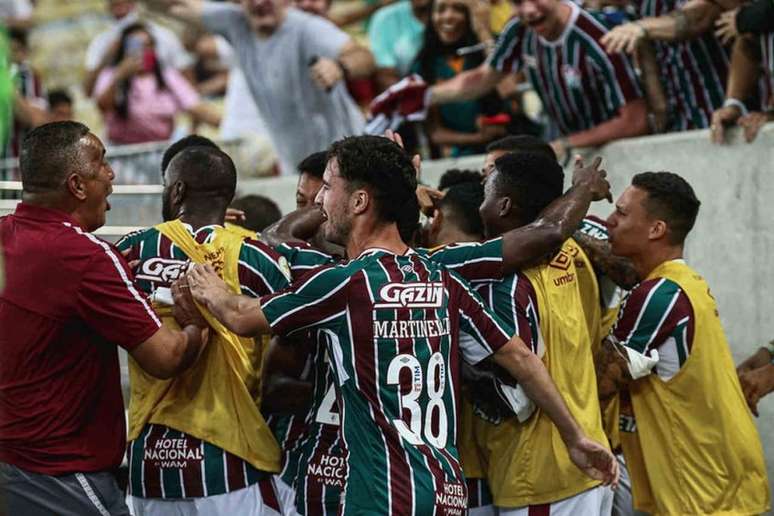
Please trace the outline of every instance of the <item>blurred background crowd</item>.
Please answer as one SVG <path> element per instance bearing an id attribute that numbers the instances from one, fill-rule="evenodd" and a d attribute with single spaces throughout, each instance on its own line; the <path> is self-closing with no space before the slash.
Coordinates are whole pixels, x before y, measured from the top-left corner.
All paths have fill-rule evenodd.
<path id="1" fill-rule="evenodd" d="M 14 101 L 5 115 L 7 124 L 1 181 L 18 179 L 14 159 L 25 131 L 46 121 L 72 119 L 86 123 L 107 142 L 112 154 L 139 155 L 193 131 L 225 141 L 244 177 L 295 173 L 299 160 L 344 135 L 363 132 L 372 101 L 410 74 L 418 74 L 432 89 L 417 103 L 422 115 L 414 118 L 404 105 L 398 106 L 405 120 L 399 128 L 407 147 L 429 158 L 481 154 L 490 142 L 509 134 L 529 134 L 548 140 L 560 157 L 569 156 L 572 148 L 602 145 L 616 139 L 655 133 L 710 128 L 713 140 L 722 144 L 724 127 L 741 125 L 749 142 L 772 115 L 772 77 L 774 65 L 774 1 L 758 0 L 742 5 L 736 0 L 590 0 L 586 3 L 550 0 L 292 0 L 287 8 L 282 0 L 246 0 L 224 11 L 225 2 L 209 2 L 204 12 L 190 13 L 203 3 L 193 0 L 138 2 L 126 0 L 0 0 L 0 13 L 7 32 L 5 88 Z M 256 46 L 228 16 L 251 12 Z M 305 30 L 311 27 L 317 40 L 305 43 Z M 133 182 L 130 171 L 118 181 Z M 318 109 L 320 102 L 330 104 L 328 112 Z M 327 21 L 318 23 L 300 11 Z M 311 82 L 293 76 L 310 74 Z"/>

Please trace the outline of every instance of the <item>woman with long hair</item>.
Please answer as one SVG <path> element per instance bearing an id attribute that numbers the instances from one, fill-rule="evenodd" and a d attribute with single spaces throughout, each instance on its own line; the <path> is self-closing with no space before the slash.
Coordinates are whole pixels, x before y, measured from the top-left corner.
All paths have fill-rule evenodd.
<path id="1" fill-rule="evenodd" d="M 433 0 L 430 17 L 424 35 L 424 42 L 414 64 L 413 71 L 421 75 L 428 84 L 432 85 L 450 79 L 461 72 L 475 68 L 485 60 L 492 37 L 488 25 L 487 0 Z M 477 100 L 452 103 L 433 108 L 428 114 L 426 128 L 429 139 L 434 146 L 451 146 L 451 156 L 482 153 L 486 144 L 506 134 L 504 120 L 493 117 L 505 112 L 505 104 L 495 91 Z"/>
<path id="2" fill-rule="evenodd" d="M 147 28 L 139 22 L 125 28 L 121 33 L 118 50 L 111 67 L 105 68 L 99 75 L 95 88 L 95 95 L 98 107 L 104 113 L 108 140 L 115 145 L 167 140 L 171 137 L 175 127 L 175 117 L 182 112 L 186 112 L 196 119 L 217 126 L 220 118 L 202 103 L 195 89 L 176 69 L 165 66 L 158 60 L 153 37 Z"/>

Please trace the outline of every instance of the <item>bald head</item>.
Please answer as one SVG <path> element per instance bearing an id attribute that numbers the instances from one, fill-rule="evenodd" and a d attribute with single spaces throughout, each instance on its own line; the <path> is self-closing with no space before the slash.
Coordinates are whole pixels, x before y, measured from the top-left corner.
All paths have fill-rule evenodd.
<path id="1" fill-rule="evenodd" d="M 23 189 L 26 193 L 45 193 L 63 189 L 67 176 L 75 172 L 81 171 L 83 164 L 83 152 L 86 148 L 100 142 L 96 137 L 90 137 L 90 129 L 82 123 L 70 121 L 45 124 L 34 129 L 28 134 L 22 143 L 20 155 L 20 167 Z"/>

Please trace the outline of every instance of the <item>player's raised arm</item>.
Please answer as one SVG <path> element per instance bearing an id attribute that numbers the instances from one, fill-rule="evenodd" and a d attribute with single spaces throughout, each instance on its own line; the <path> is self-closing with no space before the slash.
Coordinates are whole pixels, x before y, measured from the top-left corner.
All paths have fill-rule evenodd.
<path id="1" fill-rule="evenodd" d="M 260 299 L 234 294 L 217 274 L 210 265 L 194 265 L 184 278 L 176 282 L 177 287 L 173 291 L 175 304 L 185 304 L 195 300 L 206 308 L 219 321 L 231 331 L 241 336 L 253 336 L 270 333 L 270 328 L 261 308 Z"/>
<path id="2" fill-rule="evenodd" d="M 585 165 L 581 159 L 576 160 L 572 187 L 561 197 L 545 208 L 534 222 L 502 234 L 503 269 L 506 274 L 513 273 L 529 266 L 559 248 L 566 239 L 570 237 L 579 226 L 589 207 L 591 202 L 604 199 L 612 200 L 606 170 L 600 169 L 601 157 L 596 157 L 590 165 Z"/>
<path id="3" fill-rule="evenodd" d="M 570 412 L 540 358 L 532 352 L 518 336 L 514 336 L 507 344 L 494 353 L 494 360 L 518 381 L 527 395 L 540 409 L 544 411 L 557 427 L 573 462 L 590 477 L 602 481 L 606 484 L 618 485 L 618 468 L 616 460 L 607 448 L 601 444 L 587 438 Z"/>

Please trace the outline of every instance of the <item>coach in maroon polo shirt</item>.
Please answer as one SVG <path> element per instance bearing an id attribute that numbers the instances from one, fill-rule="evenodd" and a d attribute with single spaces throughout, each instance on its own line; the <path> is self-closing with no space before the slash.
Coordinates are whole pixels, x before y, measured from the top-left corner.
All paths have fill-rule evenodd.
<path id="1" fill-rule="evenodd" d="M 85 126 L 75 122 L 56 122 L 32 130 L 22 144 L 20 163 L 24 197 L 14 213 L 0 219 L 0 244 L 5 254 L 6 284 L 0 299 L 0 514 L 31 516 L 129 514 L 112 472 L 122 461 L 126 433 L 116 346 L 122 346 L 149 374 L 167 379 L 190 366 L 202 350 L 205 324 L 199 314 L 178 310 L 177 317 L 183 330 L 177 333 L 163 326 L 132 282 L 133 278 L 123 258 L 114 247 L 89 233 L 104 225 L 113 175 L 101 141 Z"/>

